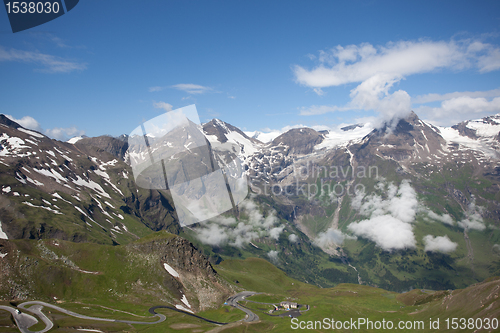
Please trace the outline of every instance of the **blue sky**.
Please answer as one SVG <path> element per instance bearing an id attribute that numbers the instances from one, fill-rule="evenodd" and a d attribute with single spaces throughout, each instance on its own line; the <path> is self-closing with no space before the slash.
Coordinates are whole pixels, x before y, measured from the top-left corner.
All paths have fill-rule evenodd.
<path id="1" fill-rule="evenodd" d="M 332 127 L 362 121 L 379 122 L 403 115 L 412 108 L 423 118 L 441 125 L 447 125 L 500 112 L 500 1 L 176 1 L 82 0 L 73 10 L 57 19 L 26 31 L 12 34 L 5 10 L 0 13 L 0 112 L 22 121 L 27 126 L 59 138 L 85 133 L 89 136 L 127 134 L 141 123 L 170 109 L 196 104 L 202 122 L 216 117 L 248 131 L 273 129 L 278 130 L 296 125 Z"/>

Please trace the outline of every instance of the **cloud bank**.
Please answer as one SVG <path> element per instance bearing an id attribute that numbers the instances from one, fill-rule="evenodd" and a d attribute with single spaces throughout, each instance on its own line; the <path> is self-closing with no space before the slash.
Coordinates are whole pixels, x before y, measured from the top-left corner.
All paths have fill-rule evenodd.
<path id="1" fill-rule="evenodd" d="M 374 193 L 365 197 L 364 193 L 358 192 L 351 205 L 361 213 L 369 218 L 358 222 L 352 223 L 348 226 L 348 230 L 359 236 L 375 242 L 378 246 L 387 251 L 414 248 L 416 243 L 412 224 L 415 220 L 418 204 L 416 193 L 407 180 L 403 180 L 398 187 L 391 183 L 389 184 L 379 183 L 376 188 L 386 191 L 388 197 L 384 198 Z"/>
<path id="2" fill-rule="evenodd" d="M 485 73 L 500 69 L 500 50 L 498 46 L 471 39 L 443 41 L 422 40 L 391 42 L 377 46 L 367 43 L 358 45 L 338 46 L 326 51 L 321 51 L 318 58 L 319 64 L 311 70 L 298 65 L 293 66 L 293 72 L 297 83 L 312 88 L 319 96 L 324 94 L 323 88 L 355 83 L 359 85 L 350 91 L 351 101 L 345 105 L 317 105 L 301 108 L 301 115 L 315 115 L 330 112 L 353 110 L 374 110 L 379 114 L 381 122 L 403 117 L 410 112 L 412 104 L 430 100 L 432 96 L 420 97 L 414 102 L 405 90 L 392 91 L 400 81 L 412 75 L 433 72 L 446 69 L 455 71 L 474 69 L 481 73 Z M 482 110 L 498 110 L 499 106 L 496 100 L 484 100 L 484 96 L 470 99 L 447 99 L 437 111 L 443 114 L 454 112 L 470 112 L 471 108 L 478 107 Z"/>

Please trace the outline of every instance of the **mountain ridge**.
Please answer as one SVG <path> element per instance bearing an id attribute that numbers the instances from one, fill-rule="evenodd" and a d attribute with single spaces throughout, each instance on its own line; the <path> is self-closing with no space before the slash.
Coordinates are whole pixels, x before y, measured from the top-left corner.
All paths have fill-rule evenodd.
<path id="1" fill-rule="evenodd" d="M 499 122 L 495 115 L 475 123 L 463 123 L 462 127 L 480 128 L 479 133 L 493 134 L 472 139 L 456 129 L 430 125 L 413 113 L 390 126 L 374 129 L 365 124 L 338 131 L 318 132 L 313 129 L 292 129 L 266 144 L 253 140 L 235 127 L 216 119 L 206 124 L 205 136 L 212 146 L 232 144 L 240 147 L 239 155 L 248 175 L 251 192 L 247 207 L 253 207 L 260 214 L 277 216 L 279 222 L 273 226 L 273 237 L 267 232 L 233 249 L 228 245 L 207 245 L 213 238 L 201 236 L 210 223 L 181 228 L 178 223 L 173 202 L 168 191 L 147 190 L 136 187 L 130 167 L 125 161 L 130 153 L 125 138 L 102 137 L 82 139 L 73 144 L 53 140 L 29 130 L 0 125 L 0 174 L 2 178 L 0 217 L 2 232 L 9 238 L 39 238 L 56 237 L 79 241 L 90 241 L 112 244 L 124 244 L 154 231 L 166 229 L 189 238 L 216 262 L 239 253 L 272 259 L 279 268 L 304 280 L 327 286 L 337 284 L 340 278 L 359 282 L 395 290 L 402 290 L 413 285 L 430 288 L 461 287 L 498 272 L 496 265 L 488 262 L 487 253 L 494 255 L 495 245 L 500 246 L 500 236 L 494 229 L 500 226 L 499 184 L 500 178 L 499 149 L 493 131 Z M 359 209 L 373 198 L 385 205 L 400 198 L 397 192 L 405 188 L 410 191 L 415 207 L 406 245 L 392 250 L 377 239 L 370 228 L 356 234 L 353 228 L 363 222 L 364 227 L 377 219 Z M 441 277 L 427 281 L 421 276 L 432 262 L 442 262 L 456 270 L 463 270 L 463 277 L 457 277 L 444 270 Z M 440 250 L 449 234 L 448 244 L 456 244 L 456 252 L 450 254 L 428 251 L 428 238 L 438 243 Z M 302 252 L 315 256 L 308 271 L 299 270 L 305 263 L 286 256 Z M 220 229 L 219 237 L 230 237 L 239 229 L 234 225 Z M 240 209 L 236 216 L 242 224 L 249 223 L 253 215 L 242 214 Z M 404 273 L 398 268 L 402 259 L 413 261 Z M 355 189 L 363 188 L 371 195 L 356 199 Z M 389 198 L 391 188 L 396 188 L 396 197 Z M 383 277 L 370 272 L 388 272 Z M 378 264 L 376 271 L 371 266 L 374 259 Z M 485 244 L 489 247 L 487 251 L 477 248 Z M 441 219 L 449 224 L 433 222 Z"/>

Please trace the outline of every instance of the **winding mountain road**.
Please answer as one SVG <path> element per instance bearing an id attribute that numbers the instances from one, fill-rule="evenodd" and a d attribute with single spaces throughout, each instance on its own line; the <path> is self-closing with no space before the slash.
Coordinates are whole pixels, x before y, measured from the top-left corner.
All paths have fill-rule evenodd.
<path id="1" fill-rule="evenodd" d="M 254 295 L 259 293 L 248 291 L 244 291 L 228 298 L 226 302 L 227 304 L 245 312 L 247 316 L 244 320 L 244 321 L 249 322 L 258 321 L 259 317 L 249 309 L 241 306 L 237 303 L 243 300 L 247 297 Z"/>
<path id="2" fill-rule="evenodd" d="M 54 325 L 52 321 L 42 312 L 43 307 L 47 307 L 56 310 L 67 315 L 86 320 L 134 324 L 157 324 L 166 320 L 166 316 L 154 311 L 159 308 L 166 308 L 195 317 L 217 325 L 224 325 L 228 324 L 210 320 L 185 311 L 180 310 L 169 306 L 155 306 L 149 309 L 149 312 L 159 319 L 155 321 L 137 321 L 113 319 L 88 316 L 79 314 L 49 303 L 38 301 L 30 301 L 19 304 L 16 308 L 9 306 L 0 306 L 0 310 L 4 310 L 11 313 L 21 333 L 44 333 L 52 329 Z M 259 321 L 259 317 L 249 309 L 238 304 L 238 302 L 243 300 L 247 297 L 257 294 L 256 292 L 243 291 L 227 299 L 226 303 L 246 313 L 245 319 L 242 321 L 249 322 Z M 27 329 L 39 322 L 34 316 L 18 311 L 21 309 L 30 312 L 40 318 L 46 326 L 44 329 L 35 332 Z"/>
<path id="3" fill-rule="evenodd" d="M 36 318 L 28 314 L 22 313 L 14 308 L 9 306 L 0 306 L 0 310 L 5 310 L 11 312 L 18 328 L 23 333 L 44 333 L 50 330 L 53 326 L 52 322 L 41 310 L 45 307 L 51 308 L 60 312 L 77 318 L 95 321 L 113 322 L 131 324 L 157 324 L 166 320 L 166 316 L 158 313 L 154 313 L 154 316 L 159 318 L 155 322 L 141 321 L 136 321 L 113 319 L 95 317 L 83 315 L 67 310 L 58 306 L 40 301 L 31 301 L 22 303 L 17 306 L 20 309 L 31 312 L 36 315 L 45 323 L 46 327 L 42 330 L 34 332 L 27 329 L 38 322 Z"/>

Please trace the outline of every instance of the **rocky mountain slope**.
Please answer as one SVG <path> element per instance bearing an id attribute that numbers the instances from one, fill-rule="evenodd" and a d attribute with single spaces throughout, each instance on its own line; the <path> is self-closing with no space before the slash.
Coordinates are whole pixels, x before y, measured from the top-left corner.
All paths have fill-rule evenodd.
<path id="1" fill-rule="evenodd" d="M 252 194 L 238 209 L 210 222 L 180 229 L 169 191 L 147 190 L 136 186 L 129 165 L 131 153 L 126 138 L 97 137 L 73 140 L 74 144 L 52 140 L 0 116 L 0 175 L 1 179 L 0 216 L 2 238 L 53 238 L 114 244 L 125 244 L 157 230 L 165 229 L 185 235 L 217 262 L 225 258 L 258 256 L 270 260 L 282 270 L 305 281 L 325 286 L 347 281 L 373 285 L 400 291 L 414 287 L 443 289 L 462 287 L 500 273 L 500 115 L 462 123 L 450 128 L 433 126 L 412 113 L 390 126 L 374 129 L 369 124 L 348 126 L 336 131 L 317 131 L 307 128 L 292 129 L 266 144 L 251 138 L 235 127 L 216 119 L 203 125 L 205 136 L 212 147 L 231 145 L 235 147 L 246 169 Z"/>
<path id="2" fill-rule="evenodd" d="M 367 125 L 359 125 L 345 128 L 340 132 L 319 133 L 311 129 L 294 129 L 261 146 L 253 155 L 244 158 L 253 192 L 271 204 L 281 217 L 300 230 L 298 234 L 303 240 L 311 242 L 356 272 L 360 282 L 395 290 L 402 290 L 417 286 L 429 288 L 453 288 L 462 287 L 499 273 L 498 252 L 500 245 L 500 150 L 497 139 L 500 134 L 500 123 L 498 115 L 463 123 L 451 128 L 437 127 L 419 119 L 416 114 L 412 113 L 392 126 L 372 129 Z M 280 239 L 272 247 L 278 258 L 274 263 L 286 271 L 291 260 L 286 247 L 291 245 Z M 256 246 L 268 243 L 264 237 L 253 241 Z M 429 275 L 430 270 L 445 267 Z M 248 250 L 257 255 L 249 245 Z"/>
<path id="3" fill-rule="evenodd" d="M 0 298 L 7 300 L 15 299 L 20 300 L 35 299 L 51 302 L 59 300 L 98 303 L 152 304 L 168 304 L 189 312 L 201 311 L 219 306 L 235 289 L 218 275 L 204 256 L 197 251 L 190 242 L 180 237 L 164 232 L 159 232 L 126 245 L 114 246 L 99 245 L 88 243 L 79 243 L 57 240 L 0 240 Z"/>
<path id="4" fill-rule="evenodd" d="M 0 177 L 1 181 L 0 210 L 1 227 L 3 238 L 29 238 L 33 239 L 46 238 L 56 238 L 74 241 L 92 241 L 100 243 L 116 244 L 129 242 L 153 231 L 165 229 L 178 232 L 175 213 L 168 193 L 138 188 L 133 181 L 130 167 L 119 158 L 124 149 L 111 150 L 116 156 L 108 152 L 106 148 L 113 147 L 116 139 L 105 137 L 79 140 L 75 145 L 51 139 L 35 131 L 28 130 L 0 115 Z"/>

